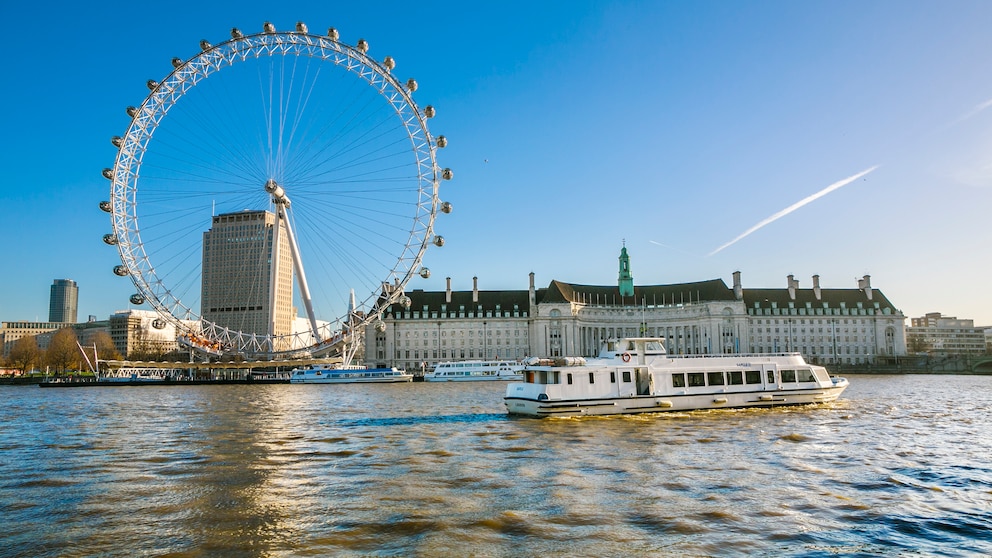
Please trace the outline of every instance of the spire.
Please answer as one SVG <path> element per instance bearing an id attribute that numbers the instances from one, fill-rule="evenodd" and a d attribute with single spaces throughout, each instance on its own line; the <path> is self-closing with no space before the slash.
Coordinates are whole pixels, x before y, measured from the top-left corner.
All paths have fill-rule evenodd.
<path id="1" fill-rule="evenodd" d="M 619 292 L 621 297 L 634 295 L 633 279 L 631 274 L 629 257 L 627 253 L 624 240 L 619 260 L 619 275 L 618 280 Z"/>

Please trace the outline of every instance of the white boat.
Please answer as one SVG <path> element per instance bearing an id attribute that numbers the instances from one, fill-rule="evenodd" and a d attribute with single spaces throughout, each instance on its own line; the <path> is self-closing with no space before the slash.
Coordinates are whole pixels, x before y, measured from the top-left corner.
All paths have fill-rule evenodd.
<path id="1" fill-rule="evenodd" d="M 140 367 L 125 367 L 98 374 L 97 381 L 105 383 L 116 383 L 120 382 L 129 383 L 159 382 L 163 382 L 170 378 L 170 374 L 177 372 L 171 369 L 167 369 Z"/>
<path id="2" fill-rule="evenodd" d="M 335 383 L 379 383 L 412 382 L 414 374 L 394 368 L 369 368 L 364 366 L 354 365 L 345 366 L 339 365 L 317 365 L 293 369 L 290 376 L 290 383 L 324 384 Z"/>
<path id="3" fill-rule="evenodd" d="M 824 367 L 806 363 L 799 353 L 695 355 L 679 356 L 667 355 L 661 338 L 625 338 L 607 341 L 596 358 L 529 359 L 524 371 L 525 382 L 508 384 L 504 401 L 509 414 L 535 417 L 601 415 L 808 404 L 835 401 L 848 385 L 847 379 L 830 376 Z"/>
<path id="4" fill-rule="evenodd" d="M 445 362 L 437 364 L 433 371 L 424 374 L 424 380 L 433 382 L 450 381 L 496 381 L 501 380 L 505 381 L 522 380 L 524 365 L 513 361 L 492 361 L 471 360 L 456 362 Z"/>

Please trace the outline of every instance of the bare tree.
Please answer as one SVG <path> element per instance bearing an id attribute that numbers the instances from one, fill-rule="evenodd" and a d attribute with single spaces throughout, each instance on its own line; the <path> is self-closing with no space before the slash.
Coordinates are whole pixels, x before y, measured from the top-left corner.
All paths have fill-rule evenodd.
<path id="1" fill-rule="evenodd" d="M 98 331 L 90 338 L 88 344 L 92 348 L 95 344 L 98 355 L 100 359 L 117 360 L 122 357 L 116 348 L 111 336 L 106 331 Z"/>
<path id="2" fill-rule="evenodd" d="M 77 344 L 77 337 L 75 331 L 70 327 L 66 327 L 55 332 L 52 337 L 48 348 L 45 354 L 45 361 L 55 372 L 60 373 L 70 370 L 79 369 L 82 357 Z"/>
<path id="3" fill-rule="evenodd" d="M 910 353 L 928 353 L 932 350 L 932 346 L 927 339 L 920 335 L 914 335 L 909 337 L 907 341 L 908 349 Z"/>
<path id="4" fill-rule="evenodd" d="M 158 361 L 164 360 L 166 352 L 161 346 L 153 342 L 143 328 L 135 328 L 134 339 L 134 344 L 127 355 L 130 360 Z"/>
<path id="5" fill-rule="evenodd" d="M 33 367 L 41 362 L 42 358 L 42 352 L 39 347 L 35 336 L 26 336 L 15 341 L 12 347 L 7 361 L 11 367 L 26 373 L 34 368 Z"/>

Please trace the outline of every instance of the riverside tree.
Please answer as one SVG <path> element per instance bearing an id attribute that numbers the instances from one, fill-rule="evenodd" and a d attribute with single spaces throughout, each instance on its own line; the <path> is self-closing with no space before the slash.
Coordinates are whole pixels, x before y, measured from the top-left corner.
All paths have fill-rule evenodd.
<path id="1" fill-rule="evenodd" d="M 32 369 L 41 362 L 42 357 L 42 353 L 37 343 L 36 336 L 27 336 L 21 338 L 14 342 L 7 360 L 9 366 L 15 369 L 26 373 Z"/>
<path id="2" fill-rule="evenodd" d="M 52 337 L 48 348 L 45 352 L 45 361 L 52 370 L 57 373 L 62 373 L 68 370 L 79 370 L 82 357 L 77 342 L 77 337 L 75 331 L 70 327 L 66 327 L 55 332 Z"/>
<path id="3" fill-rule="evenodd" d="M 121 358 L 121 355 L 116 348 L 110 334 L 105 331 L 98 331 L 89 339 L 88 344 L 90 347 L 95 346 L 99 358 L 105 360 L 116 360 Z"/>

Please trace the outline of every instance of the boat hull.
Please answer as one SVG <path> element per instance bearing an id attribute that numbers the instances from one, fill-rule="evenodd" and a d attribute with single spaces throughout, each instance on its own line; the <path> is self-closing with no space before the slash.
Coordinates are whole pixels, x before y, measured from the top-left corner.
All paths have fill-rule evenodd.
<path id="1" fill-rule="evenodd" d="M 376 369 L 364 369 L 360 368 L 346 369 L 335 369 L 322 368 L 306 370 L 294 370 L 290 377 L 290 384 L 335 384 L 358 383 L 404 383 L 413 381 L 413 374 L 392 368 Z"/>
<path id="2" fill-rule="evenodd" d="M 300 380 L 291 379 L 289 383 L 296 384 L 334 384 L 357 383 L 404 383 L 413 381 L 413 375 L 405 377 L 379 378 L 327 378 Z"/>
<path id="3" fill-rule="evenodd" d="M 691 411 L 700 410 L 821 404 L 837 400 L 848 384 L 846 380 L 841 380 L 832 387 L 794 390 L 696 394 L 688 395 L 644 395 L 574 400 L 541 400 L 524 396 L 513 396 L 513 386 L 508 386 L 508 392 L 504 400 L 507 412 L 512 415 L 536 417 L 547 417 L 590 416 Z"/>
<path id="4" fill-rule="evenodd" d="M 523 374 L 492 375 L 460 376 L 433 376 L 429 374 L 424 376 L 424 381 L 429 382 L 460 382 L 483 381 L 519 381 L 523 380 Z"/>

